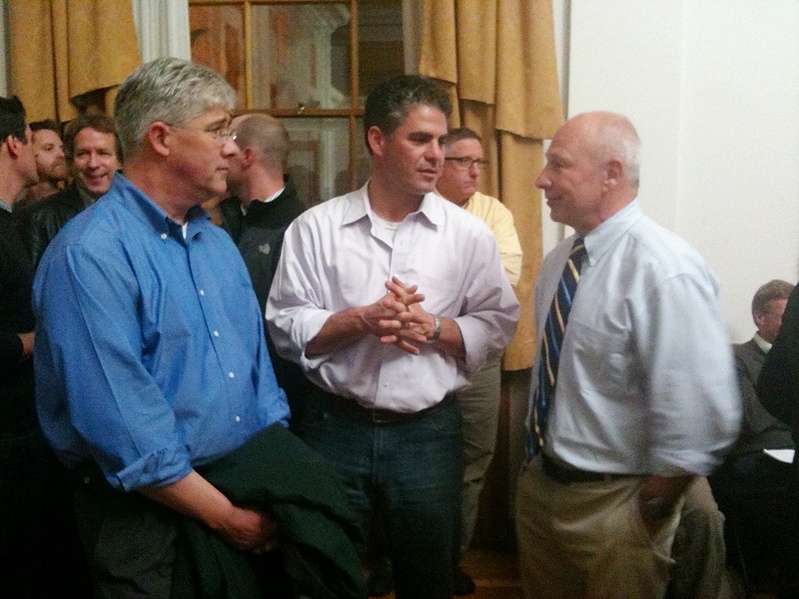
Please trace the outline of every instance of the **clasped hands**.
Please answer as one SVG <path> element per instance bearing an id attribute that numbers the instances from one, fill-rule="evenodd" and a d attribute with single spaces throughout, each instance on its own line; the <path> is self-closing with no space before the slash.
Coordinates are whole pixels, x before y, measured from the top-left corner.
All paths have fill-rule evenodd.
<path id="1" fill-rule="evenodd" d="M 392 343 L 405 352 L 416 355 L 420 353 L 419 345 L 429 342 L 435 331 L 435 317 L 425 311 L 420 304 L 426 298 L 423 294 L 417 293 L 418 285 L 407 285 L 394 275 L 385 285 L 388 292 L 381 299 L 365 308 L 363 318 L 370 332 L 378 337 L 382 343 Z"/>

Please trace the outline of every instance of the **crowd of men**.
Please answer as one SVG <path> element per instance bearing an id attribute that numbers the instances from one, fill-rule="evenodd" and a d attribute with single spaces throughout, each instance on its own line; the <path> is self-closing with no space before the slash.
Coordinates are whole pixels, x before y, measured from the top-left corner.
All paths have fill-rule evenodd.
<path id="1" fill-rule="evenodd" d="M 0 98 L 0 391 L 0 584 L 23 597 L 173 597 L 177 596 L 366 597 L 361 561 L 376 538 L 389 576 L 380 593 L 394 591 L 398 599 L 444 599 L 476 591 L 460 560 L 474 532 L 478 501 L 496 441 L 503 353 L 514 334 L 520 310 L 513 289 L 521 274 L 522 252 L 511 214 L 499 200 L 477 191 L 486 161 L 480 136 L 468 128 L 448 129 L 451 100 L 434 80 L 409 74 L 380 83 L 366 97 L 363 130 L 372 168 L 364 187 L 307 209 L 287 174 L 290 139 L 278 119 L 257 113 L 232 117 L 236 92 L 207 67 L 176 59 L 160 59 L 138 67 L 119 88 L 112 117 L 85 114 L 68 123 L 62 134 L 52 120 L 28 125 L 19 99 Z M 556 132 L 537 181 L 553 219 L 575 231 L 545 257 L 535 292 L 536 354 L 530 385 L 527 456 L 517 480 L 515 513 L 521 578 L 526 598 L 726 596 L 723 519 L 711 495 L 707 476 L 724 512 L 752 520 L 761 504 L 732 490 L 769 485 L 781 519 L 766 522 L 787 547 L 797 537 L 792 468 L 767 461 L 761 450 L 793 447 L 789 432 L 799 419 L 780 377 L 799 371 L 799 314 L 788 283 L 774 280 L 759 290 L 751 307 L 758 335 L 732 352 L 717 299 L 718 281 L 694 248 L 644 215 L 639 199 L 640 141 L 632 123 L 620 114 L 597 112 L 574 116 Z M 202 204 L 219 199 L 220 226 L 213 225 Z M 783 596 L 797 590 L 786 560 Z M 765 395 L 765 409 L 755 391 L 762 366 Z"/>

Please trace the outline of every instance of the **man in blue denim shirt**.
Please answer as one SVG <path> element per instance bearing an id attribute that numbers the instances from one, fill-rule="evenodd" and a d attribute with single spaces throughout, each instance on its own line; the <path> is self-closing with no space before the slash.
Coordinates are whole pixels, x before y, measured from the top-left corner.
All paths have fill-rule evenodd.
<path id="1" fill-rule="evenodd" d="M 127 596 L 135 591 L 151 597 L 169 597 L 175 537 L 175 512 L 199 519 L 236 549 L 259 552 L 274 546 L 275 524 L 266 514 L 234 505 L 194 469 L 235 450 L 268 424 L 287 421 L 288 411 L 284 393 L 277 387 L 265 344 L 260 311 L 243 262 L 226 232 L 213 226 L 199 204 L 225 192 L 229 158 L 238 150 L 228 128 L 236 93 L 212 70 L 178 59 L 158 59 L 137 69 L 121 86 L 114 106 L 119 135 L 127 158 L 125 176 L 116 175 L 108 195 L 73 219 L 59 234 L 44 254 L 34 285 L 34 302 L 38 320 L 35 355 L 38 411 L 44 432 L 62 462 L 81 475 L 76 497 L 76 512 L 83 543 L 88 553 L 97 596 Z"/>

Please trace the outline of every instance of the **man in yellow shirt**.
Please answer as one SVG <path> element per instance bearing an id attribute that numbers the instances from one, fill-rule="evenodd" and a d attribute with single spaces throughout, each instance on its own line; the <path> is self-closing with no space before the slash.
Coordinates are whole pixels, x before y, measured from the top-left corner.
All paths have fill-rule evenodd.
<path id="1" fill-rule="evenodd" d="M 477 191 L 482 169 L 489 163 L 484 159 L 480 137 L 471 129 L 463 127 L 449 131 L 445 139 L 445 162 L 435 190 L 438 194 L 486 222 L 496 239 L 506 276 L 513 287 L 517 282 L 521 272 L 522 252 L 511 212 L 497 199 Z M 484 483 L 484 477 L 493 457 L 498 424 L 501 376 L 500 361 L 496 360 L 472 375 L 469 387 L 457 393 L 462 415 L 464 463 L 465 467 L 462 494 L 460 554 L 466 550 L 470 545 L 477 517 L 479 496 Z M 474 593 L 474 582 L 458 566 L 460 555 L 453 558 L 456 566 L 455 587 L 457 596 Z"/>

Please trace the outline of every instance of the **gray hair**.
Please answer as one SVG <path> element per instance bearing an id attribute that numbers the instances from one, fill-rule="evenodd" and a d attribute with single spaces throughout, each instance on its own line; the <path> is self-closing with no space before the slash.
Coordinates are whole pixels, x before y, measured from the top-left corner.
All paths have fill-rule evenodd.
<path id="1" fill-rule="evenodd" d="M 177 58 L 160 58 L 142 65 L 127 77 L 120 87 L 115 100 L 114 115 L 123 152 L 127 156 L 137 153 L 143 143 L 148 127 L 158 121 L 173 125 L 181 125 L 210 109 L 219 106 L 229 111 L 233 109 L 236 99 L 236 92 L 221 76 L 208 67 Z"/>
<path id="2" fill-rule="evenodd" d="M 622 115 L 613 113 L 599 113 L 600 119 L 597 132 L 597 138 L 599 146 L 598 157 L 603 159 L 616 158 L 622 163 L 627 179 L 637 189 L 640 182 L 641 148 L 641 142 L 636 130 L 628 118 Z"/>
<path id="3" fill-rule="evenodd" d="M 753 317 L 757 313 L 764 313 L 767 311 L 769 302 L 777 300 L 787 300 L 793 290 L 794 285 L 784 280 L 775 279 L 770 281 L 759 288 L 753 297 L 751 309 Z"/>

